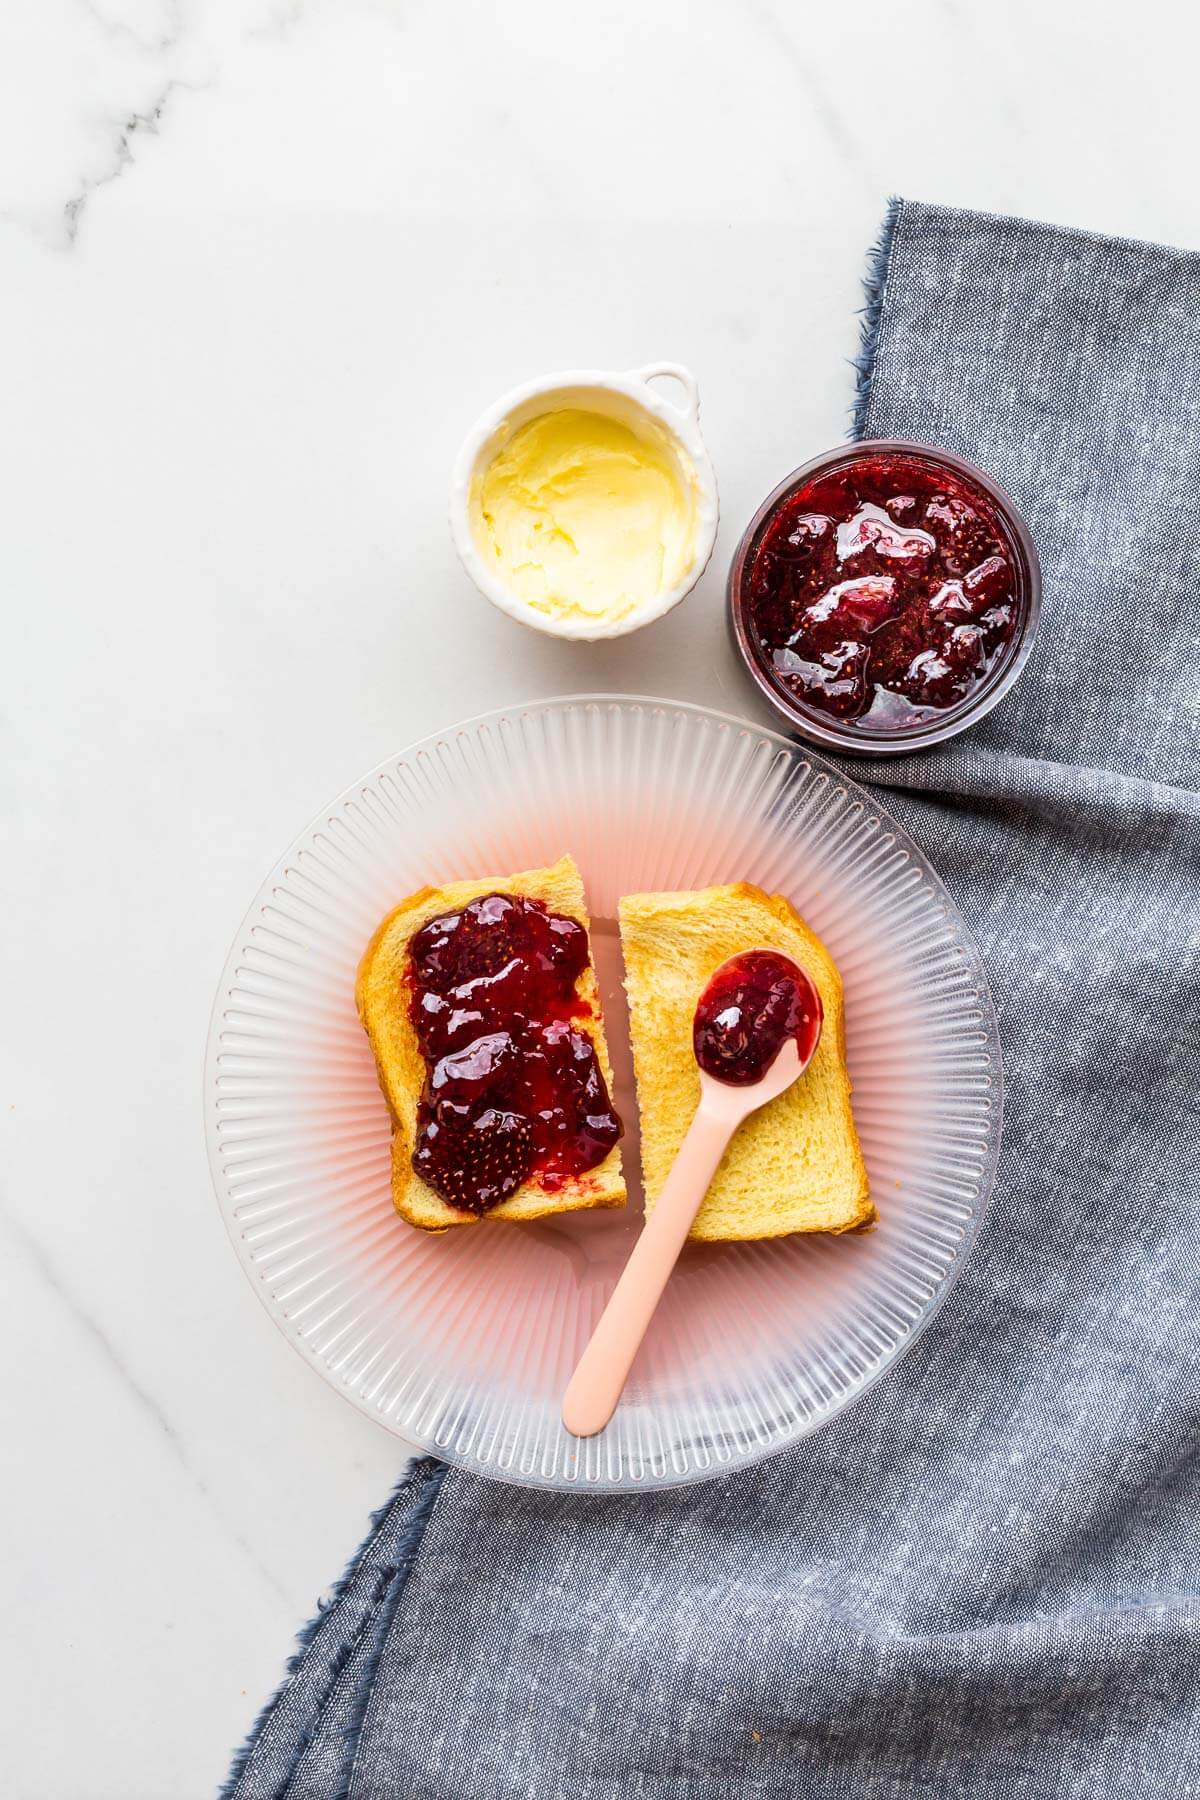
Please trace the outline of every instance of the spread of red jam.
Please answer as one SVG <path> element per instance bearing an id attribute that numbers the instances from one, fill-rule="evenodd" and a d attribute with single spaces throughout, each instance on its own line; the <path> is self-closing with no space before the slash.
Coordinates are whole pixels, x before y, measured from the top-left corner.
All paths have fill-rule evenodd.
<path id="1" fill-rule="evenodd" d="M 409 958 L 410 1012 L 426 1068 L 413 1161 L 415 1172 L 455 1208 L 479 1215 L 501 1203 L 532 1177 L 551 1189 L 601 1163 L 622 1133 L 591 1038 L 573 1022 L 591 1013 L 575 986 L 589 959 L 588 933 L 580 923 L 530 898 L 493 892 L 428 922 L 412 939 Z"/>
<path id="2" fill-rule="evenodd" d="M 758 1080 L 769 1070 L 788 1036 L 795 1038 L 802 1065 L 811 1058 L 820 1036 L 823 1014 L 819 994 L 809 978 L 790 958 L 774 952 L 752 951 L 730 959 L 717 970 L 702 994 L 694 1016 L 693 1041 L 698 1066 L 720 1081 L 745 1086 Z"/>
<path id="3" fill-rule="evenodd" d="M 751 628 L 761 657 L 777 685 L 805 705 L 867 730 L 891 731 L 921 724 L 966 700 L 985 681 L 1017 627 L 1019 608 L 1014 552 L 991 496 L 968 476 L 910 453 L 870 453 L 815 476 L 780 502 L 752 550 L 747 571 Z"/>

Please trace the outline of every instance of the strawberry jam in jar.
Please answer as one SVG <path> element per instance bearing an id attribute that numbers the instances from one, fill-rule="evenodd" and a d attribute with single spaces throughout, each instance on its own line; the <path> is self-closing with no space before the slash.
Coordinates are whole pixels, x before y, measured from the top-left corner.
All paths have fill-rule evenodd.
<path id="1" fill-rule="evenodd" d="M 889 441 L 847 445 L 799 469 L 768 498 L 740 543 L 730 574 L 729 598 L 733 633 L 752 676 L 775 708 L 805 736 L 861 754 L 904 752 L 949 737 L 989 711 L 1016 678 L 1032 646 L 1040 604 L 1040 569 L 1029 533 L 1008 497 L 982 473 L 955 456 L 917 444 Z"/>

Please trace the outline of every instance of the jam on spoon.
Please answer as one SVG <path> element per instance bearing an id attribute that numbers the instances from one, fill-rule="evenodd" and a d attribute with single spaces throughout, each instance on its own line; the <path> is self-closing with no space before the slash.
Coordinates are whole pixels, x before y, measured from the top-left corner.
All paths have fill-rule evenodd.
<path id="1" fill-rule="evenodd" d="M 429 921 L 412 939 L 409 958 L 410 1014 L 426 1068 L 413 1161 L 415 1172 L 453 1206 L 473 1214 L 491 1210 L 533 1177 L 551 1189 L 601 1163 L 622 1133 L 591 1038 L 574 1023 L 591 1012 L 576 993 L 576 981 L 589 962 L 588 934 L 579 922 L 524 896 L 492 893 Z"/>
<path id="2" fill-rule="evenodd" d="M 750 630 L 774 683 L 807 706 L 864 730 L 887 731 L 923 724 L 968 699 L 990 675 L 1017 628 L 1020 609 L 1016 554 L 992 497 L 965 473 L 903 451 L 869 452 L 813 477 L 786 496 L 768 519 L 747 560 Z"/>
<path id="3" fill-rule="evenodd" d="M 739 1086 L 759 1081 L 774 1062 L 786 1038 L 794 1037 L 802 1065 L 810 1061 L 820 1035 L 823 1014 L 820 996 L 808 976 L 789 957 L 770 951 L 753 950 L 722 963 L 698 1001 L 693 1024 L 693 1049 L 700 1068 L 718 1080 Z"/>

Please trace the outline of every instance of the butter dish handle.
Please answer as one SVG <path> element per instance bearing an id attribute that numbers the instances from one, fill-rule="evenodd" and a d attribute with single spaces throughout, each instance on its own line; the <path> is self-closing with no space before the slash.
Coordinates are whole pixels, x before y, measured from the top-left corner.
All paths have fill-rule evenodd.
<path id="1" fill-rule="evenodd" d="M 663 379 L 677 383 L 684 389 L 687 397 L 686 404 L 680 405 L 667 394 L 661 396 L 672 409 L 693 422 L 698 420 L 700 407 L 698 383 L 693 373 L 684 365 L 672 362 L 657 362 L 629 371 L 628 378 L 648 385 L 655 380 Z"/>

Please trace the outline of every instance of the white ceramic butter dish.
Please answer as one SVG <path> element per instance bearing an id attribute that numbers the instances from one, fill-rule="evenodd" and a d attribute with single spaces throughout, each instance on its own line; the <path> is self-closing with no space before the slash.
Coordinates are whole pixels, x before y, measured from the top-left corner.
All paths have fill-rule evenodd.
<path id="1" fill-rule="evenodd" d="M 590 641 L 624 635 L 667 614 L 693 588 L 711 557 L 718 521 L 718 496 L 712 466 L 700 431 L 698 386 L 689 369 L 675 363 L 656 363 L 630 372 L 566 371 L 512 389 L 482 415 L 464 441 L 452 476 L 451 527 L 463 566 L 488 600 L 519 622 L 557 637 Z M 617 441 L 604 447 L 618 475 L 633 469 L 633 493 L 606 495 L 604 470 L 552 469 L 530 506 L 528 544 L 550 546 L 544 569 L 533 550 L 508 552 L 487 495 L 502 471 L 531 439 L 535 420 L 552 426 L 556 415 L 562 422 L 599 417 L 596 431 Z M 546 493 L 576 520 L 584 509 L 600 530 L 573 538 L 545 508 Z M 668 531 L 658 543 L 651 497 L 666 495 L 662 510 Z M 507 495 L 528 495 L 518 473 L 508 478 Z M 645 466 L 619 452 L 621 443 L 644 450 Z M 681 405 L 653 383 L 661 381 L 683 394 Z M 620 579 L 621 556 L 628 544 L 628 583 Z M 604 541 L 606 556 L 599 558 L 597 539 Z"/>

